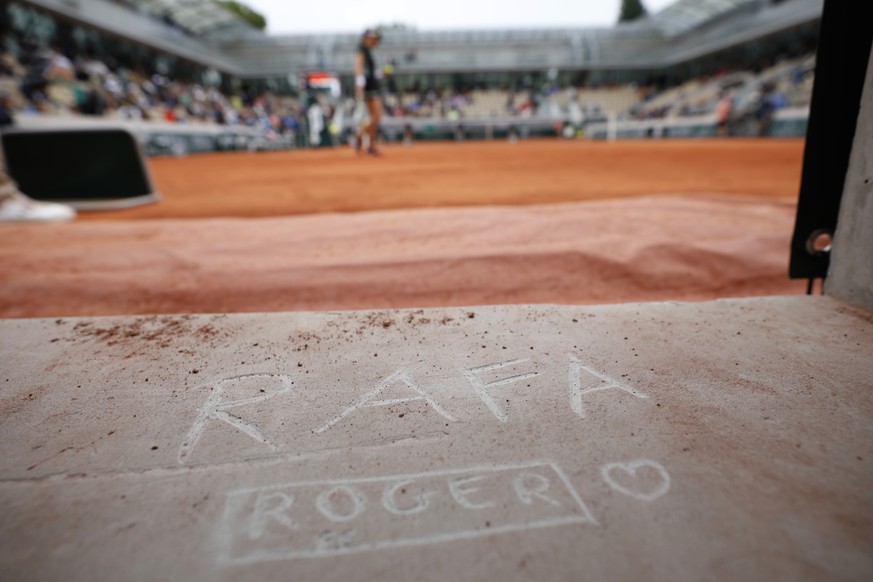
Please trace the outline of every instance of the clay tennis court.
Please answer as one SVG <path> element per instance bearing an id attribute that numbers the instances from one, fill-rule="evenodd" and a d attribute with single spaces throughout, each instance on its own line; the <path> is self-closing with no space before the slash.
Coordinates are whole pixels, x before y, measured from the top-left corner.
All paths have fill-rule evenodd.
<path id="1" fill-rule="evenodd" d="M 61 225 L 8 225 L 0 228 L 0 317 L 60 317 L 89 315 L 363 309 L 513 303 L 579 304 L 669 300 L 690 301 L 742 296 L 802 294 L 806 284 L 787 279 L 787 264 L 803 155 L 803 140 L 736 140 L 594 142 L 546 140 L 416 144 L 412 147 L 386 146 L 382 158 L 358 157 L 348 148 L 268 153 L 231 153 L 148 160 L 161 203 L 129 210 L 81 214 L 77 222 Z"/>

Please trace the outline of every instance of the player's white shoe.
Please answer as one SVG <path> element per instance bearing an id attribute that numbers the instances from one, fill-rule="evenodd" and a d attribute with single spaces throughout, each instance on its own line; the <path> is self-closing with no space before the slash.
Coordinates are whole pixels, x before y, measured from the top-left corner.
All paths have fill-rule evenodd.
<path id="1" fill-rule="evenodd" d="M 72 220 L 76 217 L 76 211 L 71 207 L 63 204 L 48 202 L 36 201 L 16 191 L 0 198 L 0 223 L 36 222 L 40 223 L 53 222 L 64 222 Z"/>

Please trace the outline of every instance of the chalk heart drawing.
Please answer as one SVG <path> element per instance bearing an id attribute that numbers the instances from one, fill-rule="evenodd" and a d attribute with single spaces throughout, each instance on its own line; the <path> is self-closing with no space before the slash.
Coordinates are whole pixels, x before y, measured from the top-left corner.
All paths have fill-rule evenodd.
<path id="1" fill-rule="evenodd" d="M 651 502 L 663 496 L 669 491 L 671 484 L 670 475 L 664 467 L 656 462 L 648 460 L 635 460 L 630 462 L 620 463 L 612 463 L 604 465 L 600 470 L 603 478 L 611 488 L 623 494 L 642 501 Z M 657 478 L 653 484 L 653 476 Z"/>

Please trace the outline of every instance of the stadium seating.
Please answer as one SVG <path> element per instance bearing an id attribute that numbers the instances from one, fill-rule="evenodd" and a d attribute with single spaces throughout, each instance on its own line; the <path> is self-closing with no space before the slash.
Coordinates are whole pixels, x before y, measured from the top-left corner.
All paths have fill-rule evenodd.
<path id="1" fill-rule="evenodd" d="M 813 54 L 797 58 L 784 60 L 759 72 L 741 70 L 705 78 L 691 80 L 661 92 L 629 107 L 624 111 L 622 117 L 628 119 L 655 119 L 669 117 L 689 117 L 712 114 L 722 93 L 727 92 L 732 98 L 735 111 L 747 111 L 755 106 L 761 95 L 768 90 L 784 96 L 784 107 L 807 107 L 810 101 L 814 74 L 815 58 Z"/>
<path id="2" fill-rule="evenodd" d="M 554 128 L 553 120 L 579 128 L 614 117 L 630 121 L 677 119 L 709 120 L 723 91 L 730 91 L 736 113 L 750 114 L 766 92 L 778 96 L 778 107 L 802 109 L 809 105 L 815 66 L 813 54 L 784 61 L 758 72 L 739 68 L 727 72 L 688 79 L 686 71 L 675 76 L 685 82 L 659 91 L 645 85 L 658 77 L 636 74 L 647 69 L 662 69 L 671 42 L 681 54 L 718 48 L 709 41 L 748 22 L 762 27 L 760 35 L 785 32 L 775 20 L 787 10 L 797 23 L 813 23 L 820 10 L 812 0 L 757 5 L 743 0 L 743 11 L 712 10 L 725 3 L 682 0 L 671 10 L 649 20 L 600 29 L 410 32 L 390 32 L 381 51 L 407 78 L 393 81 L 401 87 L 401 93 L 385 94 L 386 116 L 395 124 L 406 124 L 405 117 L 453 128 L 460 119 L 486 125 L 498 119 L 506 127 L 530 121 Z M 298 88 L 288 70 L 289 58 L 301 70 L 335 70 L 339 80 L 352 63 L 356 34 L 267 36 L 250 29 L 210 3 L 200 1 L 174 5 L 174 18 L 168 20 L 167 3 L 117 0 L 111 14 L 132 31 L 124 41 L 135 48 L 125 61 L 104 50 L 100 59 L 67 43 L 65 56 L 45 41 L 37 47 L 22 29 L 6 28 L 0 51 L 0 88 L 18 115 L 71 119 L 87 115 L 137 124 L 175 124 L 208 129 L 209 136 L 223 128 L 241 128 L 260 134 L 261 141 L 282 135 L 284 143 L 306 144 L 310 94 L 278 97 L 266 89 L 278 86 L 265 71 L 286 77 L 285 94 Z M 145 59 L 129 56 L 144 51 L 137 38 L 160 28 L 193 58 L 185 73 L 175 76 L 159 65 L 158 52 Z M 343 102 L 334 98 L 321 104 L 326 124 L 338 133 L 348 131 L 350 118 Z M 232 69 L 250 63 L 266 75 L 251 86 Z M 19 17 L 52 18 L 12 3 Z M 165 135 L 162 139 L 177 145 L 146 147 L 148 151 L 178 150 L 178 143 Z M 805 33 L 787 32 L 798 46 L 809 46 Z M 697 30 L 708 39 L 703 45 L 687 32 Z M 225 60 L 216 65 L 210 47 L 215 47 Z M 413 85 L 408 75 L 418 75 L 414 91 L 404 89 Z M 466 73 L 452 73 L 452 67 L 462 64 Z M 87 0 L 83 6 L 102 4 L 104 0 Z M 524 85 L 524 90 L 508 91 L 513 84 Z M 683 30 L 673 30 L 681 20 Z M 771 49 L 770 59 L 780 52 Z"/>

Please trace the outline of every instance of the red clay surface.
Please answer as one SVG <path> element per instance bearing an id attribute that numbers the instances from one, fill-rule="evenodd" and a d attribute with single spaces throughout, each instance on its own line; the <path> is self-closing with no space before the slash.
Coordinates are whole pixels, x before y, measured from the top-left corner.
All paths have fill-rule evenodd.
<path id="1" fill-rule="evenodd" d="M 354 309 L 512 303 L 582 304 L 658 300 L 699 300 L 727 297 L 803 293 L 805 284 L 787 279 L 788 251 L 801 172 L 802 140 L 717 140 L 600 142 L 541 141 L 387 146 L 383 158 L 356 157 L 349 149 L 247 154 L 221 154 L 149 160 L 161 203 L 131 210 L 82 214 L 72 225 L 2 226 L 0 235 L 0 317 L 53 317 L 87 315 Z"/>
<path id="2" fill-rule="evenodd" d="M 494 142 L 439 143 L 385 148 L 385 157 L 377 159 L 356 155 L 349 149 L 273 153 L 196 155 L 185 158 L 155 158 L 150 160 L 155 186 L 165 196 L 160 204 L 127 211 L 82 215 L 83 219 L 115 219 L 234 217 L 268 217 L 316 213 L 455 206 L 547 204 L 644 195 L 710 192 L 797 199 L 803 150 L 802 140 L 754 140 L 632 141 L 609 143 L 534 139 L 513 144 Z"/>

